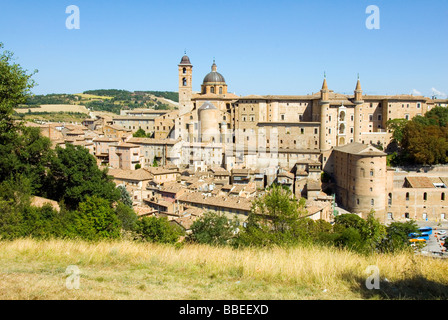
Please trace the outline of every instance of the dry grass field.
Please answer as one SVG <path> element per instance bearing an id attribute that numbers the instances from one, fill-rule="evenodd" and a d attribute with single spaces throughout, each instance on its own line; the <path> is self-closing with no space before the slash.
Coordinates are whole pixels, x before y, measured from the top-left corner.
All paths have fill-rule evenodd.
<path id="1" fill-rule="evenodd" d="M 200 245 L 186 245 L 179 247 L 124 241 L 89 243 L 81 241 L 55 240 L 40 241 L 29 239 L 0 242 L 0 299 L 30 299 L 63 300 L 67 299 L 108 300 L 120 299 L 183 300 L 230 300 L 237 299 L 244 300 L 323 299 L 340 300 L 351 299 L 448 299 L 448 260 L 429 258 L 407 254 L 362 256 L 348 251 L 316 247 L 308 247 L 288 249 L 250 249 L 236 250 L 229 248 L 218 248 Z M 380 273 L 380 288 L 368 290 L 365 284 L 369 274 L 366 270 L 369 265 L 377 266 Z M 76 266 L 79 271 L 79 289 L 69 287 L 74 275 L 66 274 L 68 266 Z"/>

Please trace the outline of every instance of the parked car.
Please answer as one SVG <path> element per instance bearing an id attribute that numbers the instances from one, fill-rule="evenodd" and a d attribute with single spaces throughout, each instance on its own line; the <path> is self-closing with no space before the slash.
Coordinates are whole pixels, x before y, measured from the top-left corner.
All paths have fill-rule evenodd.
<path id="1" fill-rule="evenodd" d="M 437 233 L 440 235 L 445 235 L 447 233 L 446 230 L 439 230 Z"/>

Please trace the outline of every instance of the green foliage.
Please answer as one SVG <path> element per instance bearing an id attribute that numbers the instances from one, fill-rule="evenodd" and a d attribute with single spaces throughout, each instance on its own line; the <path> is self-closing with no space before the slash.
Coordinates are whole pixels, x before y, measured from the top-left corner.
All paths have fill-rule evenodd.
<path id="1" fill-rule="evenodd" d="M 179 96 L 178 92 L 162 91 L 143 91 L 146 93 L 151 94 L 157 97 L 161 97 L 177 102 L 179 102 Z"/>
<path id="2" fill-rule="evenodd" d="M 91 197 L 86 197 L 86 201 L 79 203 L 79 208 L 75 211 L 73 219 L 74 219 L 73 224 L 76 235 L 81 237 L 83 239 L 89 240 L 112 239 L 120 237 L 120 231 L 121 223 L 115 212 L 111 207 L 109 201 L 95 196 Z"/>
<path id="3" fill-rule="evenodd" d="M 13 109 L 19 105 L 25 103 L 29 96 L 31 96 L 31 90 L 35 84 L 31 78 L 34 74 L 27 74 L 26 70 L 24 70 L 17 64 L 13 62 L 14 58 L 13 54 L 8 51 L 0 52 L 0 139 L 4 135 L 14 130 L 15 126 L 11 121 L 11 117 L 13 113 Z M 0 42 L 0 49 L 3 49 L 3 44 Z"/>
<path id="4" fill-rule="evenodd" d="M 137 227 L 138 216 L 137 215 L 132 207 L 127 205 L 119 200 L 115 209 L 115 212 L 118 218 L 121 222 L 121 225 L 124 230 L 131 231 L 135 230 Z"/>
<path id="5" fill-rule="evenodd" d="M 306 228 L 302 217 L 306 212 L 305 210 L 293 196 L 290 190 L 274 184 L 270 189 L 268 189 L 265 195 L 254 200 L 251 211 L 246 222 L 246 228 L 240 232 L 238 238 L 235 242 L 237 246 L 244 246 L 251 245 L 260 246 L 283 245 L 293 245 L 298 243 L 307 239 Z"/>
<path id="6" fill-rule="evenodd" d="M 148 138 L 150 138 L 151 134 L 150 133 L 146 134 L 146 133 L 143 129 L 139 128 L 134 134 L 133 132 L 133 137 Z"/>
<path id="7" fill-rule="evenodd" d="M 153 217 L 144 217 L 137 221 L 136 231 L 142 236 L 144 240 L 149 242 L 168 243 L 172 244 L 176 243 L 179 239 L 184 233 L 183 229 L 179 226 L 171 224 L 166 217 L 161 218 Z"/>
<path id="8" fill-rule="evenodd" d="M 118 100 L 130 100 L 132 95 L 133 94 L 129 91 L 125 90 L 113 89 L 101 89 L 97 90 L 92 90 L 84 91 L 83 94 L 87 94 L 99 96 L 113 97 Z"/>
<path id="9" fill-rule="evenodd" d="M 120 200 L 122 203 L 130 208 L 132 208 L 133 204 L 133 202 L 129 193 L 126 188 L 123 184 L 121 184 L 117 186 L 117 188 L 120 192 Z"/>
<path id="10" fill-rule="evenodd" d="M 50 164 L 46 182 L 46 193 L 48 197 L 57 201 L 63 200 L 69 209 L 75 209 L 79 203 L 85 200 L 90 196 L 97 196 L 112 202 L 120 199 L 120 192 L 115 186 L 110 176 L 107 175 L 107 170 L 100 170 L 97 165 L 94 157 L 89 153 L 87 149 L 80 146 L 74 146 L 68 143 L 65 148 L 56 147 L 56 156 Z"/>
<path id="11" fill-rule="evenodd" d="M 380 250 L 386 236 L 386 231 L 385 226 L 380 223 L 374 216 L 372 211 L 368 216 L 366 220 L 355 214 L 345 214 L 336 216 L 334 226 L 335 237 L 334 241 L 336 246 L 344 247 L 363 253 L 367 253 Z"/>
<path id="12" fill-rule="evenodd" d="M 448 112 L 447 108 L 441 107 L 435 107 L 429 111 L 423 116 L 416 116 L 410 122 L 402 119 L 388 120 L 388 128 L 393 129 L 393 137 L 399 144 L 398 154 L 392 158 L 390 163 L 394 165 L 405 164 L 421 164 L 425 165 L 444 164 L 448 162 L 447 151 L 448 153 Z"/>
<path id="13" fill-rule="evenodd" d="M 24 105 L 22 108 L 26 108 L 35 107 L 45 104 L 73 104 L 77 101 L 77 97 L 75 95 L 67 94 L 49 94 L 45 95 L 34 95 L 27 98 L 25 107 Z"/>
<path id="14" fill-rule="evenodd" d="M 383 243 L 384 251 L 394 252 L 393 251 L 406 249 L 411 247 L 410 246 L 408 234 L 413 233 L 418 231 L 418 226 L 415 221 L 411 220 L 412 221 L 400 222 L 393 222 L 386 228 L 387 236 Z"/>
<path id="15" fill-rule="evenodd" d="M 400 144 L 403 138 L 403 130 L 406 125 L 408 121 L 409 120 L 403 119 L 391 119 L 386 122 L 386 125 L 387 129 L 392 131 L 392 140 Z"/>
<path id="16" fill-rule="evenodd" d="M 225 245 L 230 243 L 234 237 L 237 229 L 238 224 L 236 220 L 229 222 L 227 218 L 223 215 L 218 214 L 214 212 L 208 211 L 200 218 L 193 223 L 191 227 L 192 233 L 189 238 L 191 241 L 204 244 L 217 245 Z"/>

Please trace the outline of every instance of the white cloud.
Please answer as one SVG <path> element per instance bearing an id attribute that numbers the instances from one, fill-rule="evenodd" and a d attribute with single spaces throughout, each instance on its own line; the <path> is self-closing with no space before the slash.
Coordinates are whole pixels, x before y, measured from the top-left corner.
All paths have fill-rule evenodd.
<path id="1" fill-rule="evenodd" d="M 434 88 L 431 88 L 431 90 L 433 94 L 434 95 L 438 97 L 446 97 L 448 96 L 444 93 Z"/>
<path id="2" fill-rule="evenodd" d="M 422 93 L 415 89 L 413 89 L 411 94 L 413 95 L 417 95 L 418 96 L 422 95 Z"/>

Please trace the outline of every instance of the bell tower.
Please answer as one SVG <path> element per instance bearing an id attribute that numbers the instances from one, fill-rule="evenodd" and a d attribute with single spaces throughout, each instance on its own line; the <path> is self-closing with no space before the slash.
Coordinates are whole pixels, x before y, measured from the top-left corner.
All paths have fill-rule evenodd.
<path id="1" fill-rule="evenodd" d="M 185 53 L 180 62 L 178 66 L 179 78 L 179 115 L 181 116 L 191 111 L 193 106 L 191 101 L 192 95 L 192 72 L 193 66 L 190 61 L 189 57 Z"/>

